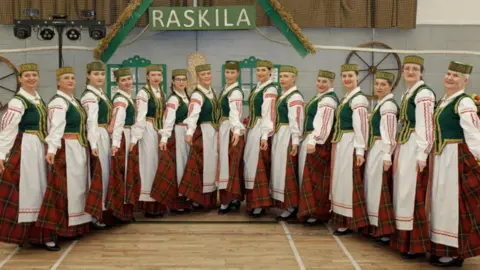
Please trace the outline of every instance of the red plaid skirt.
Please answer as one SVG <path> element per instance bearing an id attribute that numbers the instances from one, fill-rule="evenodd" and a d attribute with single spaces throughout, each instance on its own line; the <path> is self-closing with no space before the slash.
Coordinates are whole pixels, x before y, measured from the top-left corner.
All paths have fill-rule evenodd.
<path id="1" fill-rule="evenodd" d="M 268 148 L 264 151 L 260 150 L 259 155 L 255 179 L 253 189 L 246 189 L 246 193 L 247 211 L 251 211 L 256 208 L 267 208 L 272 206 L 272 200 L 270 194 L 269 182 L 270 178 L 271 160 L 271 137 L 268 141 Z"/>
<path id="2" fill-rule="evenodd" d="M 184 196 L 180 197 L 178 194 L 178 189 L 176 165 L 176 138 L 173 132 L 167 143 L 167 151 L 159 151 L 159 160 L 157 172 L 152 187 L 151 194 L 150 196 L 161 204 L 166 205 L 171 209 L 181 209 L 190 208 L 191 204 Z"/>
<path id="3" fill-rule="evenodd" d="M 422 173 L 417 173 L 416 189 L 414 210 L 413 231 L 396 230 L 390 241 L 390 246 L 398 250 L 403 253 L 408 252 L 420 254 L 427 253 L 430 249 L 430 239 L 428 222 L 425 207 L 427 188 L 428 187 L 429 171 L 428 160 L 427 165 Z"/>
<path id="4" fill-rule="evenodd" d="M 98 220 L 101 221 L 103 220 L 102 211 L 103 213 L 103 189 L 102 170 L 101 166 L 100 159 L 91 154 L 90 155 L 90 161 L 91 183 L 90 188 L 87 194 L 86 206 L 84 211 L 90 214 Z"/>
<path id="5" fill-rule="evenodd" d="M 216 192 L 203 193 L 203 144 L 201 128 L 197 126 L 197 128 L 193 135 L 192 140 L 192 144 L 184 175 L 179 186 L 179 192 L 183 194 L 188 198 L 197 203 L 207 208 L 216 206 L 217 196 Z"/>
<path id="6" fill-rule="evenodd" d="M 354 153 L 353 160 L 353 177 L 352 200 L 352 213 L 353 217 L 347 217 L 334 213 L 333 214 L 333 218 L 332 220 L 335 225 L 339 227 L 346 227 L 350 229 L 359 229 L 368 226 L 369 224 L 365 198 L 365 191 L 363 181 L 363 172 L 365 164 L 360 167 L 355 165 L 356 157 Z"/>
<path id="7" fill-rule="evenodd" d="M 392 194 L 390 190 L 391 183 L 393 180 L 393 175 L 392 168 L 390 168 L 389 171 L 383 173 L 380 200 L 378 215 L 378 226 L 370 225 L 362 229 L 362 233 L 371 235 L 376 238 L 390 235 L 395 233 L 395 217 L 393 207 L 392 198 Z"/>
<path id="8" fill-rule="evenodd" d="M 68 210 L 67 183 L 67 167 L 65 149 L 65 140 L 61 139 L 62 144 L 60 149 L 58 149 L 55 158 L 54 166 L 48 166 L 47 186 L 41 209 L 36 224 L 37 226 L 55 231 L 59 235 L 65 237 L 74 237 L 90 231 L 90 223 L 73 226 L 68 226 L 68 219 L 69 221 Z"/>
<path id="9" fill-rule="evenodd" d="M 297 155 L 293 156 L 290 154 L 292 147 L 291 141 L 290 140 L 287 155 L 286 170 L 285 179 L 284 200 L 283 202 L 273 199 L 274 206 L 281 209 L 294 208 L 299 205 L 299 199 L 298 176 L 298 150 Z"/>
<path id="10" fill-rule="evenodd" d="M 300 191 L 298 218 L 303 221 L 311 217 L 325 221 L 329 220 L 330 216 L 331 203 L 329 198 L 331 175 L 331 156 L 332 146 L 329 140 L 323 145 L 316 145 L 315 152 L 311 154 L 307 154 L 303 174 L 302 185 Z"/>
<path id="11" fill-rule="evenodd" d="M 244 136 L 240 136 L 240 138 L 235 148 L 230 141 L 229 148 L 228 156 L 229 164 L 229 177 L 227 187 L 225 190 L 220 190 L 220 200 L 221 204 L 229 204 L 232 200 L 236 200 L 243 201 L 245 191 L 244 187 L 243 174 L 244 167 L 243 166 L 243 156 L 245 144 L 245 140 Z M 234 133 L 230 133 L 230 137 L 232 137 Z"/>
<path id="12" fill-rule="evenodd" d="M 465 143 L 458 144 L 459 170 L 459 213 L 460 217 L 459 222 L 459 232 L 458 234 L 459 248 L 450 247 L 441 244 L 431 243 L 431 254 L 436 256 L 443 257 L 441 256 L 468 258 L 480 255 L 480 171 L 480 167 L 475 158 L 470 151 Z"/>
<path id="13" fill-rule="evenodd" d="M 9 159 L 4 163 L 5 167 L 4 173 L 0 175 L 0 241 L 3 242 L 22 245 L 28 243 L 41 244 L 52 241 L 55 241 L 56 237 L 54 231 L 47 229 L 40 228 L 35 226 L 35 222 L 27 223 L 18 223 L 19 193 L 20 170 L 21 156 L 21 145 L 23 133 L 18 133 L 11 150 Z"/>
<path id="14" fill-rule="evenodd" d="M 106 208 L 117 218 L 124 221 L 133 221 L 133 207 L 138 200 L 140 193 L 141 186 L 138 164 L 138 148 L 136 145 L 129 154 L 127 168 L 125 168 L 126 155 L 125 146 L 125 136 L 123 135 L 117 152 L 111 159 L 111 164 L 109 178 L 109 185 L 107 190 L 106 203 Z"/>

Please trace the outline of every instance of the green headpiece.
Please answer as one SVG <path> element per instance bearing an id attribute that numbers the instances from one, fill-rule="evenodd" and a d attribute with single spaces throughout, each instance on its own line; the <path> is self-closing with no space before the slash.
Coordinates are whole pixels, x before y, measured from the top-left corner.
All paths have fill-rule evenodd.
<path id="1" fill-rule="evenodd" d="M 451 61 L 448 68 L 449 70 L 457 72 L 464 74 L 471 74 L 473 67 L 473 66 L 459 62 Z"/>
<path id="2" fill-rule="evenodd" d="M 292 73 L 296 75 L 298 75 L 298 71 L 296 67 L 289 65 L 282 65 L 280 68 L 279 73 L 286 72 Z"/>
<path id="3" fill-rule="evenodd" d="M 207 71 L 211 70 L 211 65 L 209 64 L 202 64 L 204 65 L 199 65 L 195 67 L 195 71 L 198 73 L 205 71 Z"/>
<path id="4" fill-rule="evenodd" d="M 230 60 L 225 62 L 225 69 L 234 70 L 240 71 L 240 62 L 238 61 L 232 61 Z"/>
<path id="5" fill-rule="evenodd" d="M 358 73 L 359 68 L 357 64 L 345 64 L 341 66 L 341 72 L 357 71 Z"/>
<path id="6" fill-rule="evenodd" d="M 336 75 L 335 73 L 327 70 L 319 70 L 317 78 L 318 77 L 320 77 L 329 79 L 334 80 Z"/>
<path id="7" fill-rule="evenodd" d="M 154 71 L 158 71 L 163 72 L 163 66 L 160 64 L 151 64 L 147 66 L 146 67 L 146 71 L 149 72 Z"/>
<path id="8" fill-rule="evenodd" d="M 34 63 L 27 63 L 19 66 L 18 69 L 19 74 L 20 76 L 23 72 L 34 71 L 39 72 L 38 65 Z"/>
<path id="9" fill-rule="evenodd" d="M 56 77 L 59 77 L 65 74 L 74 74 L 74 71 L 73 67 L 65 66 L 66 67 L 62 67 L 56 70 Z"/>
<path id="10" fill-rule="evenodd" d="M 121 78 L 122 77 L 128 76 L 132 75 L 130 69 L 126 67 L 122 67 L 114 71 L 114 75 L 117 80 Z"/>
<path id="11" fill-rule="evenodd" d="M 375 76 L 377 80 L 378 79 L 382 79 L 387 80 L 390 84 L 394 84 L 393 83 L 395 79 L 395 75 L 393 73 L 387 72 L 379 72 L 381 71 L 377 72 Z"/>
<path id="12" fill-rule="evenodd" d="M 98 71 L 105 71 L 105 64 L 99 61 L 94 61 L 96 62 L 91 62 L 87 64 L 87 72 Z"/>
<path id="13" fill-rule="evenodd" d="M 256 67 L 259 68 L 257 67 L 262 67 L 273 68 L 273 63 L 271 61 L 265 60 L 257 60 Z"/>
<path id="14" fill-rule="evenodd" d="M 414 55 L 409 55 L 404 58 L 403 64 L 416 64 L 422 66 L 424 65 L 424 59 L 422 57 Z"/>
<path id="15" fill-rule="evenodd" d="M 176 69 L 172 70 L 172 76 L 174 77 L 179 76 L 183 76 L 187 77 L 187 75 L 188 71 L 185 69 Z"/>

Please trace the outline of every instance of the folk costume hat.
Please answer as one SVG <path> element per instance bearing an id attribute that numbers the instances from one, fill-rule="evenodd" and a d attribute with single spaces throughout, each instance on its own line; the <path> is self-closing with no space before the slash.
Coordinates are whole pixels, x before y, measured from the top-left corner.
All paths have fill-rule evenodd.
<path id="1" fill-rule="evenodd" d="M 114 71 L 114 75 L 117 80 L 121 78 L 122 77 L 128 76 L 132 75 L 131 70 L 129 68 L 125 67 L 122 67 Z"/>
<path id="2" fill-rule="evenodd" d="M 63 67 L 62 67 L 56 70 L 56 76 L 57 78 L 63 75 L 68 74 L 75 74 L 74 71 L 73 67 L 65 66 Z"/>
<path id="3" fill-rule="evenodd" d="M 160 64 L 151 64 L 147 66 L 146 65 L 146 70 L 147 72 L 158 71 L 163 72 L 163 66 Z"/>
<path id="4" fill-rule="evenodd" d="M 187 75 L 188 71 L 185 69 L 176 69 L 172 70 L 172 76 L 174 77 L 179 76 L 183 76 L 187 77 Z"/>
<path id="5" fill-rule="evenodd" d="M 319 70 L 318 72 L 318 76 L 316 77 L 328 78 L 326 79 L 334 80 L 336 76 L 337 75 L 333 72 L 326 70 Z"/>
<path id="6" fill-rule="evenodd" d="M 419 65 L 423 67 L 424 63 L 424 59 L 422 57 L 414 55 L 409 55 L 405 57 L 403 62 L 404 66 L 406 64 L 415 64 Z"/>
<path id="7" fill-rule="evenodd" d="M 96 61 L 88 63 L 86 69 L 87 67 L 87 72 L 100 71 L 105 71 L 106 69 L 105 64 L 99 61 Z"/>
<path id="8" fill-rule="evenodd" d="M 18 68 L 19 75 L 22 75 L 23 72 L 34 71 L 39 72 L 39 69 L 37 64 L 33 63 L 24 63 L 26 64 L 21 64 Z"/>
<path id="9" fill-rule="evenodd" d="M 387 81 L 392 85 L 395 80 L 395 75 L 393 73 L 387 72 L 380 72 L 380 71 L 376 73 L 375 76 L 376 79 L 383 79 Z"/>
<path id="10" fill-rule="evenodd" d="M 457 72 L 468 75 L 471 74 L 472 70 L 473 70 L 473 66 L 466 64 L 454 61 L 451 61 L 448 68 L 449 70 Z"/>
<path id="11" fill-rule="evenodd" d="M 352 71 L 357 72 L 359 71 L 359 68 L 357 64 L 345 64 L 341 66 L 341 70 L 342 74 L 344 72 L 348 72 Z"/>
<path id="12" fill-rule="evenodd" d="M 195 67 L 196 74 L 197 73 L 198 73 L 206 71 L 210 71 L 211 69 L 211 65 L 209 64 L 201 64 L 203 65 L 199 65 Z"/>
<path id="13" fill-rule="evenodd" d="M 292 74 L 298 75 L 298 69 L 296 67 L 289 65 L 282 65 L 280 68 L 279 73 L 285 72 L 294 73 Z"/>
<path id="14" fill-rule="evenodd" d="M 229 60 L 225 62 L 225 69 L 234 70 L 240 71 L 240 62 L 238 61 Z"/>
<path id="15" fill-rule="evenodd" d="M 257 60 L 256 66 L 257 68 L 260 67 L 273 68 L 273 63 L 271 61 L 265 60 Z"/>

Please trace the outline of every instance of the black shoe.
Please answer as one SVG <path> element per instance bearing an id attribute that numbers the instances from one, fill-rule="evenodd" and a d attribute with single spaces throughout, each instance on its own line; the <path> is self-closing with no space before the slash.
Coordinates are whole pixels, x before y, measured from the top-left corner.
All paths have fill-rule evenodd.
<path id="1" fill-rule="evenodd" d="M 339 231 L 338 229 L 334 231 L 333 234 L 337 236 L 341 236 L 345 235 L 350 234 L 354 231 L 350 229 L 348 229 L 345 231 Z"/>
<path id="2" fill-rule="evenodd" d="M 195 210 L 200 210 L 204 209 L 204 206 L 199 204 L 200 205 L 196 205 L 196 206 L 192 204 L 192 209 Z"/>
<path id="3" fill-rule="evenodd" d="M 55 242 L 55 246 L 52 247 L 48 246 L 45 244 L 44 247 L 47 251 L 58 251 L 62 248 L 56 243 Z"/>
<path id="4" fill-rule="evenodd" d="M 241 202 L 237 200 L 238 201 L 232 202 L 234 201 L 230 202 L 229 207 L 231 211 L 238 211 L 240 210 Z"/>
<path id="5" fill-rule="evenodd" d="M 106 225 L 101 223 L 97 221 L 93 222 L 91 222 L 91 227 L 92 227 L 97 230 L 103 230 L 107 228 L 107 226 Z"/>
<path id="6" fill-rule="evenodd" d="M 298 214 L 298 209 L 296 208 L 295 207 L 293 212 L 290 212 L 289 216 L 285 217 L 279 216 L 276 217 L 276 221 L 285 221 L 296 218 L 297 212 Z"/>
<path id="7" fill-rule="evenodd" d="M 462 267 L 463 265 L 464 259 L 458 258 L 454 259 L 449 262 L 445 263 L 441 262 L 439 257 L 435 257 L 437 258 L 431 258 L 430 263 L 435 266 L 440 267 Z"/>
<path id="8" fill-rule="evenodd" d="M 263 208 L 260 213 L 256 214 L 252 211 L 254 210 L 252 210 L 251 215 L 251 217 L 256 218 L 263 217 L 261 216 L 265 215 L 266 212 L 264 208 Z"/>
<path id="9" fill-rule="evenodd" d="M 382 237 L 378 238 L 375 239 L 376 243 L 381 245 L 388 246 L 390 242 L 390 240 L 386 240 L 386 241 L 381 239 L 381 238 Z"/>
<path id="10" fill-rule="evenodd" d="M 315 226 L 323 224 L 323 221 L 316 219 L 318 220 L 316 220 L 312 222 L 308 222 L 308 220 L 305 220 L 303 223 L 304 226 L 310 226 L 308 227 Z"/>
<path id="11" fill-rule="evenodd" d="M 223 215 L 228 213 L 229 211 L 230 213 L 230 208 L 228 205 L 228 207 L 224 209 L 220 208 L 219 207 L 218 213 L 219 215 Z"/>
<path id="12" fill-rule="evenodd" d="M 146 218 L 159 218 L 163 216 L 162 214 L 158 214 L 147 212 L 145 212 L 144 215 Z"/>
<path id="13" fill-rule="evenodd" d="M 186 208 L 184 209 L 182 210 L 184 211 L 180 211 L 176 209 L 172 210 L 170 210 L 171 213 L 180 214 L 189 213 L 190 211 L 190 209 Z"/>
<path id="14" fill-rule="evenodd" d="M 424 257 L 426 255 L 422 253 L 416 253 L 412 254 L 407 252 L 404 253 L 402 253 L 401 256 L 402 258 L 407 260 L 411 260 Z"/>

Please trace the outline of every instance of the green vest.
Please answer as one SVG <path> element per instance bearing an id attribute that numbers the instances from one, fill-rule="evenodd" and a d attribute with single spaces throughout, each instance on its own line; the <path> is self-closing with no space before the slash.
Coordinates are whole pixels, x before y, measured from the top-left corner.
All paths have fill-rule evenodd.
<path id="1" fill-rule="evenodd" d="M 162 129 L 162 125 L 163 115 L 165 107 L 164 102 L 165 100 L 163 91 L 160 88 L 161 97 L 157 98 L 150 87 L 143 87 L 142 89 L 147 93 L 148 97 L 148 107 L 146 117 L 147 120 L 151 120 L 154 128 L 156 130 Z"/>
<path id="2" fill-rule="evenodd" d="M 177 109 L 176 112 L 175 124 L 177 124 L 181 123 L 187 118 L 188 114 L 188 106 L 183 100 L 183 98 L 173 91 L 170 97 L 174 97 L 177 98 L 179 104 Z"/>
<path id="3" fill-rule="evenodd" d="M 57 94 L 51 99 L 59 98 L 63 99 L 67 104 L 68 108 L 66 114 L 66 125 L 64 131 L 64 135 L 76 135 L 80 145 L 85 147 L 87 146 L 86 131 L 86 123 L 87 117 L 86 113 L 82 107 L 80 101 L 76 99 L 78 103 L 78 107 L 73 104 L 63 96 Z"/>
<path id="4" fill-rule="evenodd" d="M 220 110 L 218 102 L 216 98 L 214 90 L 212 88 L 213 99 L 208 98 L 202 91 L 197 88 L 196 88 L 192 94 L 196 92 L 203 96 L 203 104 L 201 108 L 200 114 L 198 119 L 197 124 L 207 123 L 211 123 L 213 127 L 217 128 L 218 124 Z"/>
<path id="5" fill-rule="evenodd" d="M 404 97 L 402 100 L 399 116 L 402 126 L 401 130 L 397 138 L 399 144 L 403 144 L 407 142 L 409 138 L 411 133 L 415 131 L 416 122 L 415 113 L 416 106 L 415 101 L 416 96 L 421 90 L 426 89 L 431 89 L 425 83 L 416 88 L 412 94 L 409 98 Z"/>
<path id="6" fill-rule="evenodd" d="M 276 106 L 276 123 L 275 132 L 279 131 L 280 126 L 289 124 L 288 113 L 288 101 L 291 96 L 296 93 L 301 95 L 302 96 L 300 92 L 298 90 L 294 90 L 284 98 L 278 100 Z"/>
<path id="7" fill-rule="evenodd" d="M 337 96 L 335 92 L 333 91 L 322 95 L 321 98 L 315 97 L 308 103 L 305 109 L 304 131 L 304 135 L 306 138 L 306 135 L 310 134 L 314 129 L 313 123 L 318 109 L 318 103 L 326 97 L 329 97 L 334 99 L 337 103 L 337 105 L 339 101 Z"/>
<path id="8" fill-rule="evenodd" d="M 225 93 L 225 89 L 221 92 L 219 100 L 220 108 L 220 121 L 218 122 L 221 122 L 226 119 L 227 120 L 228 120 L 230 111 L 229 100 L 230 96 L 234 91 L 239 90 L 242 95 L 242 101 L 243 99 L 243 92 L 240 87 L 237 86 L 229 91 L 228 93 Z"/>
<path id="9" fill-rule="evenodd" d="M 397 108 L 397 118 L 398 116 L 398 106 L 394 99 L 392 98 L 391 98 L 386 100 L 372 112 L 372 113 L 369 120 L 369 140 L 368 149 L 369 149 L 374 146 L 373 145 L 376 139 L 381 139 L 380 125 L 381 123 L 381 108 L 385 103 L 390 102 L 394 103 Z"/>
<path id="10" fill-rule="evenodd" d="M 353 111 L 350 102 L 356 97 L 360 95 L 364 96 L 363 92 L 359 91 L 351 97 L 349 99 L 346 103 L 342 103 L 343 99 L 340 101 L 335 113 L 335 120 L 333 140 L 332 142 L 335 143 L 339 142 L 341 140 L 343 133 L 353 132 Z"/>
<path id="11" fill-rule="evenodd" d="M 460 124 L 460 116 L 458 112 L 458 105 L 463 98 L 470 98 L 467 94 L 463 93 L 448 103 L 446 106 L 441 108 L 438 106 L 435 111 L 434 117 L 435 125 L 435 154 L 440 155 L 444 148 L 447 143 L 455 143 L 464 142 L 464 135 L 463 130 Z"/>
<path id="12" fill-rule="evenodd" d="M 97 123 L 98 121 L 98 126 L 101 126 L 107 128 L 112 118 L 112 103 L 107 96 L 107 100 L 104 99 L 93 91 L 87 88 L 82 95 L 82 97 L 86 94 L 88 93 L 92 93 L 96 98 L 98 103 L 99 109 L 98 114 L 98 118 Z"/>
<path id="13" fill-rule="evenodd" d="M 114 100 L 118 97 L 122 97 L 127 100 L 128 105 L 126 109 L 126 115 L 125 120 L 124 127 L 130 127 L 134 124 L 135 118 L 135 106 L 133 102 L 130 99 L 119 92 L 118 92 L 114 95 L 113 100 Z"/>
<path id="14" fill-rule="evenodd" d="M 24 106 L 25 110 L 18 126 L 19 132 L 26 133 L 36 134 L 40 140 L 44 142 L 47 135 L 47 109 L 43 99 L 40 99 L 40 103 L 37 105 L 30 102 L 27 98 L 17 93 L 14 97 L 22 102 Z"/>
<path id="15" fill-rule="evenodd" d="M 252 89 L 248 99 L 249 105 L 249 120 L 247 124 L 247 128 L 253 128 L 255 125 L 258 119 L 262 118 L 262 110 L 263 98 L 263 94 L 265 90 L 272 86 L 276 88 L 278 93 L 278 89 L 275 83 L 272 82 L 264 87 L 260 91 L 256 92 L 255 93 L 256 86 Z"/>

